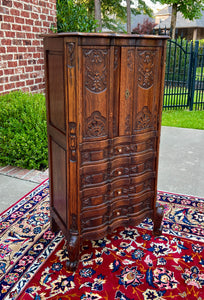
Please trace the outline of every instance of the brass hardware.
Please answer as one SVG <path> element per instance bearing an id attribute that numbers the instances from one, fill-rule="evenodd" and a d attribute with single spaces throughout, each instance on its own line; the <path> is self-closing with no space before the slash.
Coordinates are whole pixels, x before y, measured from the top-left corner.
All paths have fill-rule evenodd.
<path id="1" fill-rule="evenodd" d="M 121 215 L 120 214 L 119 210 L 117 213 L 117 216 Z"/>
<path id="2" fill-rule="evenodd" d="M 121 153 L 122 151 L 121 147 L 120 149 L 119 147 L 118 152 Z"/>
<path id="3" fill-rule="evenodd" d="M 120 171 L 118 171 L 118 175 L 121 175 L 123 173 Z"/>
<path id="4" fill-rule="evenodd" d="M 118 195 L 121 195 L 122 193 L 120 189 L 118 192 Z"/>
<path id="5" fill-rule="evenodd" d="M 130 93 L 128 89 L 125 91 L 125 99 L 127 100 L 129 97 Z"/>

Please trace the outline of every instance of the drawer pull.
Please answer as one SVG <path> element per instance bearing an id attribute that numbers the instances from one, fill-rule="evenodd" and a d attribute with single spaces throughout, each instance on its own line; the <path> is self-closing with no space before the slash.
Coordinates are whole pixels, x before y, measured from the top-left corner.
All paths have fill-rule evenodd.
<path id="1" fill-rule="evenodd" d="M 121 147 L 120 149 L 119 147 L 118 152 L 121 153 L 122 151 Z"/>
<path id="2" fill-rule="evenodd" d="M 117 213 L 117 216 L 121 215 L 120 214 L 119 210 Z"/>
<path id="3" fill-rule="evenodd" d="M 123 173 L 120 171 L 118 171 L 118 175 L 121 175 Z"/>
<path id="4" fill-rule="evenodd" d="M 118 195 L 121 195 L 122 193 L 122 191 L 120 189 L 118 192 Z"/>

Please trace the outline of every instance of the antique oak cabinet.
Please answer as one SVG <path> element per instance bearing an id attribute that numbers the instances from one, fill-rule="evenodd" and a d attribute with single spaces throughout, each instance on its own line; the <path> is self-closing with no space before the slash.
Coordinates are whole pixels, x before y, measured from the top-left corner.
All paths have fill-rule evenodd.
<path id="1" fill-rule="evenodd" d="M 107 34 L 63 33 L 44 36 L 44 44 L 46 64 L 47 116 L 49 153 L 50 188 L 51 206 L 51 226 L 53 231 L 62 230 L 68 242 L 68 250 L 69 258 L 67 262 L 68 269 L 72 270 L 76 268 L 79 255 L 80 245 L 83 239 L 98 239 L 104 237 L 116 227 L 121 226 L 137 225 L 146 217 L 152 218 L 154 222 L 154 230 L 155 234 L 160 234 L 162 214 L 156 204 L 158 157 L 161 121 L 161 113 L 163 93 L 165 49 L 167 37 Z"/>

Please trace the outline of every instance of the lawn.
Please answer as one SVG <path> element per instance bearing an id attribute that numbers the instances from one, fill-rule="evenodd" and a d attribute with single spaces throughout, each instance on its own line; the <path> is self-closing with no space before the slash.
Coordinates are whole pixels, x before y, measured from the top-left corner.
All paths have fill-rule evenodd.
<path id="1" fill-rule="evenodd" d="M 170 110 L 168 111 L 163 111 L 162 114 L 162 126 L 182 127 L 183 128 L 201 129 L 204 130 L 204 111 L 198 111 L 178 110 Z"/>

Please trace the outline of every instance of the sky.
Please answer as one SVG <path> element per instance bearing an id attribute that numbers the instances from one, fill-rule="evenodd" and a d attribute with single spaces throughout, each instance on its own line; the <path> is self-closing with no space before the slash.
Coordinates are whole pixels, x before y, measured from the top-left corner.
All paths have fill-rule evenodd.
<path id="1" fill-rule="evenodd" d="M 154 4 L 149 0 L 145 0 L 145 3 L 151 8 L 152 8 L 153 11 L 156 12 L 160 9 L 161 9 L 165 6 L 167 5 L 162 5 L 158 2 L 155 4 Z M 126 4 L 126 0 L 124 0 L 123 3 L 125 6 Z M 135 3 L 136 5 L 137 1 L 137 0 L 133 0 Z"/>

